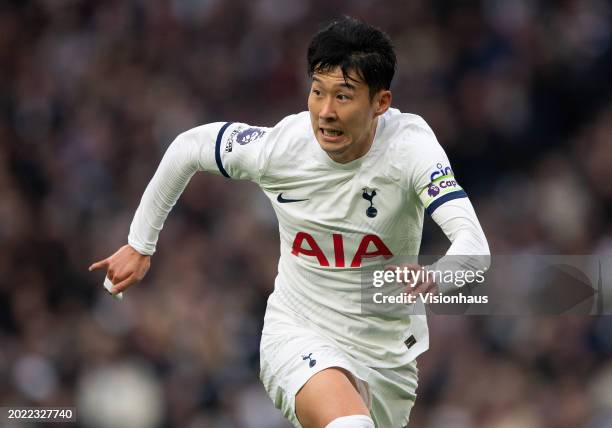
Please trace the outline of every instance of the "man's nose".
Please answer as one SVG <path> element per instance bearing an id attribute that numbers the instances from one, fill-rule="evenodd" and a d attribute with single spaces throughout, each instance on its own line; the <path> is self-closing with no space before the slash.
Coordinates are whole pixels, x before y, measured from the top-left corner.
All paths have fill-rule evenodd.
<path id="1" fill-rule="evenodd" d="M 328 120 L 332 120 L 336 119 L 336 115 L 335 106 L 332 98 L 326 98 L 323 102 L 319 113 L 319 117 L 322 119 Z"/>

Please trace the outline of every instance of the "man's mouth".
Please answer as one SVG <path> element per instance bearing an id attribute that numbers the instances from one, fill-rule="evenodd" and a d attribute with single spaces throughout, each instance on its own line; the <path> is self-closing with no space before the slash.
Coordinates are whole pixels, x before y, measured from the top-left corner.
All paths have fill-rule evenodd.
<path id="1" fill-rule="evenodd" d="M 343 135 L 343 133 L 341 130 L 328 128 L 320 128 L 320 130 L 324 136 L 329 137 L 337 137 Z"/>

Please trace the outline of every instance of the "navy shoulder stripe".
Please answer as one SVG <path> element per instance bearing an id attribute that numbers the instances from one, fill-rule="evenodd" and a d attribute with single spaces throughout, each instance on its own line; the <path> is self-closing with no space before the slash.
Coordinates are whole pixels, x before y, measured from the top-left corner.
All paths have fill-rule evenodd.
<path id="1" fill-rule="evenodd" d="M 431 216 L 434 211 L 440 206 L 446 202 L 456 199 L 463 198 L 467 198 L 468 196 L 464 190 L 456 190 L 458 191 L 451 192 L 444 195 L 434 201 L 427 207 L 426 212 Z"/>
<path id="2" fill-rule="evenodd" d="M 221 143 L 223 135 L 225 131 L 233 122 L 226 122 L 221 128 L 218 133 L 215 146 L 215 158 L 217 166 L 222 175 L 227 178 L 231 178 L 223 166 L 221 159 Z"/>

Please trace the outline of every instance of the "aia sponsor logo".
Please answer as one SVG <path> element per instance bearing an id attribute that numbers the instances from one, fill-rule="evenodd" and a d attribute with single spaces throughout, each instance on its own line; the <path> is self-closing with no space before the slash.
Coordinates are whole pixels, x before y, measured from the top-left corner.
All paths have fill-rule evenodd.
<path id="1" fill-rule="evenodd" d="M 364 258 L 378 257 L 391 258 L 393 255 L 391 251 L 378 236 L 369 234 L 363 237 L 355 253 L 351 259 L 350 267 L 360 267 Z M 323 251 L 313 236 L 305 232 L 298 232 L 295 237 L 292 246 L 292 254 L 298 256 L 315 257 L 321 267 L 330 267 L 330 259 Z M 342 268 L 346 266 L 347 261 L 344 248 L 344 239 L 342 234 L 334 234 L 331 236 L 334 252 L 333 257 L 334 267 Z"/>

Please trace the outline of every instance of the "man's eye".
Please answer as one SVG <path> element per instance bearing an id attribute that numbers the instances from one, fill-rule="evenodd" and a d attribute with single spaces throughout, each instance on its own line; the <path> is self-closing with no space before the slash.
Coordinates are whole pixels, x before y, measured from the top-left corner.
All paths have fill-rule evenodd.
<path id="1" fill-rule="evenodd" d="M 313 88 L 312 93 L 318 96 L 320 96 L 321 93 L 320 90 L 316 89 L 314 89 Z"/>
<path id="2" fill-rule="evenodd" d="M 337 99 L 341 101 L 345 101 L 351 99 L 346 95 L 342 94 L 338 94 L 337 97 Z"/>

